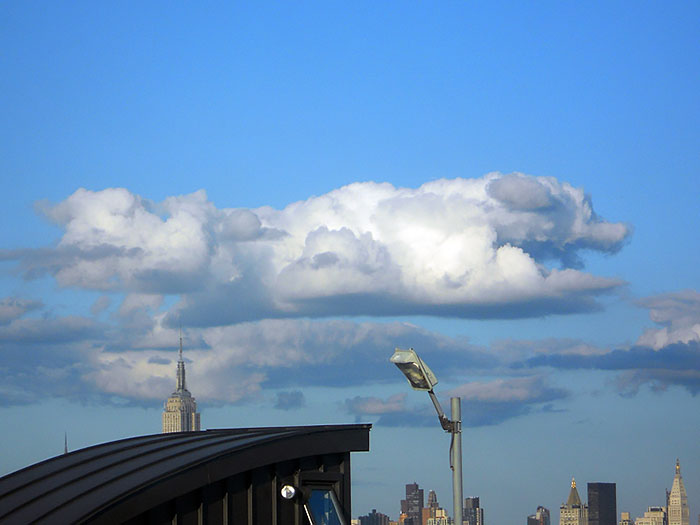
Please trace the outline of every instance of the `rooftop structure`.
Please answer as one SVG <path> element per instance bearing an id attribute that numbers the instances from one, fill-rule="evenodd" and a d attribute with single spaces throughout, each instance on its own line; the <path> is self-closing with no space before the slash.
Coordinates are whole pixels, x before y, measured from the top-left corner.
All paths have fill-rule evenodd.
<path id="1" fill-rule="evenodd" d="M 0 478 L 0 522 L 7 525 L 33 523 L 127 523 L 131 524 L 214 523 L 263 523 L 273 525 L 303 522 L 305 513 L 336 508 L 346 522 L 350 523 L 350 451 L 368 451 L 370 424 L 211 430 L 172 434 L 160 434 L 130 438 L 103 444 L 60 455 Z M 307 496 L 308 504 L 281 497 L 280 488 L 286 484 L 300 488 Z"/>

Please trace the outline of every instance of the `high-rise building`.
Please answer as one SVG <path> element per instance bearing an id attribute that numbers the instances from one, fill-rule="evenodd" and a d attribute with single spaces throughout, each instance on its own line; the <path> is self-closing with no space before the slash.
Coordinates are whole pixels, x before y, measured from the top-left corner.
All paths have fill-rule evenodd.
<path id="1" fill-rule="evenodd" d="M 666 519 L 667 519 L 666 513 L 666 509 L 663 507 L 653 506 L 648 508 L 643 517 L 639 517 L 635 519 L 635 525 L 667 525 Z"/>
<path id="2" fill-rule="evenodd" d="M 469 497 L 464 499 L 463 518 L 463 522 L 469 525 L 484 525 L 484 510 L 480 506 L 480 501 L 479 497 Z"/>
<path id="3" fill-rule="evenodd" d="M 619 525 L 634 525 L 634 520 L 631 519 L 630 514 L 629 512 L 621 512 L 620 514 L 620 518 Z"/>
<path id="4" fill-rule="evenodd" d="M 421 490 L 416 482 L 406 485 L 406 499 L 401 501 L 401 513 L 406 515 L 406 519 L 404 521 L 404 525 L 422 525 L 422 509 L 424 505 L 424 492 L 422 488 Z"/>
<path id="5" fill-rule="evenodd" d="M 365 516 L 359 516 L 359 521 L 360 525 L 389 525 L 389 517 L 382 513 L 377 513 L 376 509 L 372 509 L 372 512 Z"/>
<path id="6" fill-rule="evenodd" d="M 690 525 L 690 518 L 686 492 L 680 470 L 680 464 L 677 458 L 675 469 L 675 474 L 671 490 L 667 497 L 668 501 L 668 525 Z"/>
<path id="7" fill-rule="evenodd" d="M 570 492 L 566 502 L 560 506 L 560 525 L 588 525 L 588 506 L 582 503 L 576 487 L 576 482 L 574 478 L 572 478 Z"/>
<path id="8" fill-rule="evenodd" d="M 538 506 L 535 514 L 528 516 L 527 521 L 527 525 L 550 525 L 550 510 L 542 506 Z"/>
<path id="9" fill-rule="evenodd" d="M 434 509 L 434 515 L 433 515 L 427 519 L 425 525 L 452 525 L 453 521 L 448 515 L 445 509 L 437 507 L 439 508 Z"/>
<path id="10" fill-rule="evenodd" d="M 439 504 L 437 498 L 436 492 L 434 490 L 430 490 L 428 496 L 428 500 L 427 507 L 432 509 L 436 509 L 439 508 Z"/>
<path id="11" fill-rule="evenodd" d="M 176 389 L 167 400 L 164 407 L 164 411 L 162 415 L 162 433 L 193 431 L 200 431 L 200 415 L 197 411 L 195 399 L 186 387 L 185 372 L 185 365 L 182 352 L 182 336 L 180 333 L 180 339 L 179 356 L 177 367 Z"/>
<path id="12" fill-rule="evenodd" d="M 428 497 L 427 507 L 422 509 L 422 525 L 448 525 L 449 518 L 445 509 L 441 508 L 438 501 L 437 496 L 434 490 L 429 490 Z"/>
<path id="13" fill-rule="evenodd" d="M 605 483 L 598 482 L 594 483 L 588 483 L 588 525 L 617 525 L 616 488 L 615 483 Z"/>

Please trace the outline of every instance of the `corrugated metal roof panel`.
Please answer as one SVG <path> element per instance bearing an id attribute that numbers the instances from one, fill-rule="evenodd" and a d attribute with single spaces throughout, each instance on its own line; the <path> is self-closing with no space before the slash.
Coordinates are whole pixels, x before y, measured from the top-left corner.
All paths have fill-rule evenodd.
<path id="1" fill-rule="evenodd" d="M 227 476 L 275 461 L 282 461 L 310 454 L 368 450 L 369 425 L 334 425 L 330 426 L 284 427 L 213 430 L 144 436 L 120 440 L 79 450 L 47 460 L 0 478 L 0 521 L 10 523 L 27 523 L 36 521 L 77 522 L 87 519 L 130 497 L 167 480 L 175 490 L 188 491 L 196 488 L 204 468 L 207 478 Z M 175 483 L 175 478 L 182 473 L 188 473 L 187 477 Z"/>

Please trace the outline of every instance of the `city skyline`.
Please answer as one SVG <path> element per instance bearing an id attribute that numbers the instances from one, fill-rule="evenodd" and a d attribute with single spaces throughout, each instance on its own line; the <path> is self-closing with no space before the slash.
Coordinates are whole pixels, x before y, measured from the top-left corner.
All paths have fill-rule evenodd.
<path id="1" fill-rule="evenodd" d="M 575 478 L 571 479 L 569 494 L 559 508 L 558 525 L 664 525 L 689 525 L 690 513 L 687 495 L 681 473 L 680 460 L 676 459 L 675 471 L 670 490 L 666 489 L 666 506 L 649 505 L 643 515 L 635 516 L 627 510 L 617 508 L 616 496 L 617 488 L 615 482 L 587 482 L 586 500 L 581 499 Z M 426 519 L 430 514 L 430 509 L 441 509 L 436 492 L 430 488 L 426 505 L 424 498 L 424 489 L 416 481 L 405 485 L 406 498 L 401 500 L 397 514 L 397 519 L 392 519 L 392 513 L 373 508 L 371 514 L 359 518 L 388 520 L 403 525 L 425 524 Z M 468 496 L 463 499 L 463 520 L 466 525 L 485 525 L 484 511 L 478 496 Z M 527 525 L 551 525 L 551 509 L 537 504 L 536 512 L 526 517 Z M 452 517 L 448 511 L 445 516 Z"/>
<path id="2" fill-rule="evenodd" d="M 700 460 L 696 445 L 700 418 L 700 258 L 698 200 L 700 193 L 700 51 L 696 29 L 700 6 L 682 2 L 588 5 L 518 2 L 380 5 L 366 1 L 343 6 L 323 2 L 183 5 L 10 2 L 0 3 L 0 112 L 0 170 L 5 190 L 0 196 L 0 409 L 10 453 L 0 456 L 0 475 L 63 452 L 66 431 L 71 449 L 162 430 L 163 403 L 173 391 L 181 325 L 188 380 L 205 428 L 372 423 L 370 452 L 353 457 L 353 516 L 392 509 L 412 479 L 435 491 L 450 509 L 449 436 L 442 431 L 428 396 L 411 390 L 389 359 L 394 349 L 413 347 L 440 379 L 434 391 L 446 407 L 449 397 L 462 397 L 464 495 L 478 495 L 489 525 L 521 524 L 541 505 L 556 513 L 576 477 L 582 494 L 588 482 L 616 482 L 618 509 L 641 517 L 649 506 L 663 506 L 675 459 L 680 458 L 693 524 L 700 509 Z M 507 506 L 496 505 L 503 493 L 511 495 Z"/>

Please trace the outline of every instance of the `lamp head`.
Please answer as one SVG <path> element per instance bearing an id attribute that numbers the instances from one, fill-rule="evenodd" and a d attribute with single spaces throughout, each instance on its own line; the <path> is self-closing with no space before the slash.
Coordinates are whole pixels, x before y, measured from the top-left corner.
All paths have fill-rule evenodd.
<path id="1" fill-rule="evenodd" d="M 435 375 L 425 363 L 421 360 L 413 349 L 404 350 L 396 348 L 394 353 L 389 360 L 398 367 L 406 377 L 413 389 L 427 391 L 431 391 L 438 381 Z"/>

